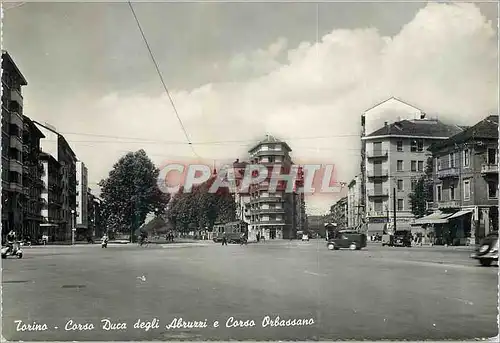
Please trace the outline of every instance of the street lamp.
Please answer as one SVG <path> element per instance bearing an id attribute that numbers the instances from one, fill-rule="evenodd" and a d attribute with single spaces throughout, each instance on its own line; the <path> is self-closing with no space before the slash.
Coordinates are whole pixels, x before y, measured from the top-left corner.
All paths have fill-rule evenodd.
<path id="1" fill-rule="evenodd" d="M 75 223 L 75 210 L 71 210 L 71 215 L 72 227 L 71 244 L 74 245 L 75 243 L 75 230 L 76 232 Z"/>

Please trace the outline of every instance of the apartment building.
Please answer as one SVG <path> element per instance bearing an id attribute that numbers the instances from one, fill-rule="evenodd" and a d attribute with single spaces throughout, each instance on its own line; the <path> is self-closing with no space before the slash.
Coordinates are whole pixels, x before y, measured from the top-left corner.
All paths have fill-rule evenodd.
<path id="1" fill-rule="evenodd" d="M 59 190 L 59 194 L 53 194 L 55 200 L 53 204 L 57 204 L 61 206 L 57 215 L 53 212 L 54 218 L 58 218 L 57 229 L 54 235 L 56 240 L 70 240 L 72 235 L 72 230 L 76 223 L 76 163 L 77 159 L 75 154 L 66 140 L 54 127 L 46 123 L 43 124 L 35 121 L 37 128 L 44 134 L 45 138 L 41 139 L 41 148 L 44 153 L 51 155 L 58 164 L 58 170 L 52 160 L 44 156 L 44 170 L 53 174 L 47 175 L 48 179 L 52 179 L 52 177 L 57 177 L 57 181 L 51 185 Z M 51 167 L 46 170 L 45 167 Z"/>
<path id="2" fill-rule="evenodd" d="M 347 227 L 348 219 L 348 200 L 347 196 L 338 200 L 335 204 L 331 206 L 330 211 L 330 213 L 332 221 L 338 225 L 338 227 L 345 228 Z"/>
<path id="3" fill-rule="evenodd" d="M 466 244 L 467 239 L 476 242 L 492 231 L 498 231 L 498 119 L 498 115 L 491 115 L 474 125 L 444 141 L 434 144 L 430 148 L 433 158 L 434 202 L 432 206 L 435 211 L 432 215 L 419 219 L 417 222 L 423 225 L 428 224 L 434 224 L 436 237 L 447 244 Z"/>
<path id="4" fill-rule="evenodd" d="M 41 151 L 40 156 L 40 160 L 43 166 L 43 170 L 41 178 L 43 186 L 41 194 L 42 202 L 41 216 L 43 217 L 43 221 L 41 225 L 41 231 L 48 236 L 50 241 L 55 241 L 64 240 L 65 233 L 59 228 L 63 221 L 62 218 L 62 207 L 61 184 L 61 180 L 59 175 L 60 167 L 60 163 L 50 154 Z"/>
<path id="5" fill-rule="evenodd" d="M 295 192 L 286 192 L 287 181 L 279 182 L 276 191 L 271 192 L 269 188 L 271 173 L 275 165 L 281 166 L 281 174 L 288 174 L 293 164 L 290 154 L 291 149 L 286 142 L 277 139 L 271 135 L 267 135 L 265 139 L 261 141 L 249 150 L 251 164 L 262 164 L 266 166 L 269 172 L 268 177 L 265 181 L 257 185 L 252 185 L 249 189 L 249 193 L 250 197 L 248 203 L 250 221 L 249 232 L 249 239 L 256 237 L 258 231 L 264 239 L 289 239 L 296 238 L 296 232 L 303 230 L 306 218 L 305 213 L 304 196 Z"/>
<path id="6" fill-rule="evenodd" d="M 76 223 L 77 235 L 87 235 L 88 223 L 88 171 L 85 165 L 82 161 L 76 161 L 76 204 L 76 212 L 75 217 Z"/>
<path id="7" fill-rule="evenodd" d="M 104 229 L 101 220 L 101 201 L 97 196 L 93 195 L 90 188 L 88 188 L 87 197 L 88 206 L 87 204 L 88 212 L 87 211 L 88 224 L 88 229 L 89 234 L 93 237 L 102 237 L 104 233 Z"/>
<path id="8" fill-rule="evenodd" d="M 27 85 L 27 81 L 19 70 L 12 58 L 6 51 L 2 51 L 2 139 L 1 143 L 2 155 L 2 233 L 5 235 L 9 230 L 14 230 L 19 234 L 21 233 L 24 220 L 22 206 L 24 198 L 29 191 L 23 184 L 23 154 L 25 147 L 23 143 L 23 132 L 24 128 L 22 87 Z"/>
<path id="9" fill-rule="evenodd" d="M 361 173 L 348 183 L 347 208 L 347 226 L 351 228 L 358 228 L 362 224 L 361 215 L 362 214 L 361 207 L 360 196 L 361 198 Z"/>
<path id="10" fill-rule="evenodd" d="M 23 189 L 25 190 L 22 197 L 23 217 L 23 224 L 21 233 L 23 237 L 31 237 L 31 239 L 38 239 L 42 234 L 40 226 L 43 222 L 41 211 L 44 204 L 41 195 L 43 189 L 42 174 L 44 169 L 40 159 L 40 139 L 45 137 L 30 118 L 23 116 L 24 125 L 23 136 Z"/>
<path id="11" fill-rule="evenodd" d="M 383 127 L 362 138 L 366 144 L 364 180 L 366 188 L 365 211 L 368 234 L 381 233 L 387 229 L 393 230 L 395 223 L 397 230 L 410 229 L 410 225 L 414 218 L 411 209 L 409 196 L 417 181 L 424 174 L 426 165 L 431 155 L 427 148 L 433 143 L 445 140 L 463 130 L 460 126 L 452 125 L 447 125 L 436 119 L 426 119 L 424 114 L 420 119 L 406 120 L 399 121 L 392 124 L 385 123 Z M 396 212 L 396 224 L 394 220 L 394 212 Z"/>

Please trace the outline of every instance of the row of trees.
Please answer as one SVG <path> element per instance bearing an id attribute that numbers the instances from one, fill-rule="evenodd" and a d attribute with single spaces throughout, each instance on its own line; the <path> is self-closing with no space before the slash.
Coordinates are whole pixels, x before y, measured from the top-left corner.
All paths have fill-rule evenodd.
<path id="1" fill-rule="evenodd" d="M 215 193 L 210 193 L 209 190 L 216 178 L 214 177 L 204 183 L 193 187 L 191 192 L 186 192 L 181 188 L 172 199 L 167 214 L 167 218 L 174 227 L 183 231 L 207 227 L 211 229 L 216 222 L 228 222 L 236 220 L 236 203 L 233 194 L 226 188 L 221 188 Z"/>

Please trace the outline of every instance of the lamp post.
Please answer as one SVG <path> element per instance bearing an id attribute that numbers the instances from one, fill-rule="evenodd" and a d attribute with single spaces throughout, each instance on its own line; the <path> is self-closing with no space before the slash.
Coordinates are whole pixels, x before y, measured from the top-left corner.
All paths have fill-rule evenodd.
<path id="1" fill-rule="evenodd" d="M 71 228 L 72 228 L 71 243 L 73 246 L 75 243 L 75 230 L 76 232 L 75 223 L 75 210 L 71 210 L 71 219 L 72 223 Z"/>

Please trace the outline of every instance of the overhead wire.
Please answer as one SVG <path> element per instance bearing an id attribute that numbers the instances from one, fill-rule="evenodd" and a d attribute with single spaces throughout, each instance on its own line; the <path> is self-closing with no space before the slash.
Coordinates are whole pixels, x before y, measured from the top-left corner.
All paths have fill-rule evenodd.
<path id="1" fill-rule="evenodd" d="M 196 157 L 200 158 L 200 157 L 195 150 L 192 144 L 189 136 L 182 120 L 178 112 L 175 104 L 161 73 L 160 69 L 145 35 L 139 20 L 132 5 L 131 1 L 128 2 L 129 7 L 134 17 L 142 37 L 145 44 L 152 60 L 154 64 L 158 75 L 165 91 L 170 101 L 172 107 L 179 123 L 188 143 L 190 146 L 192 151 Z"/>

